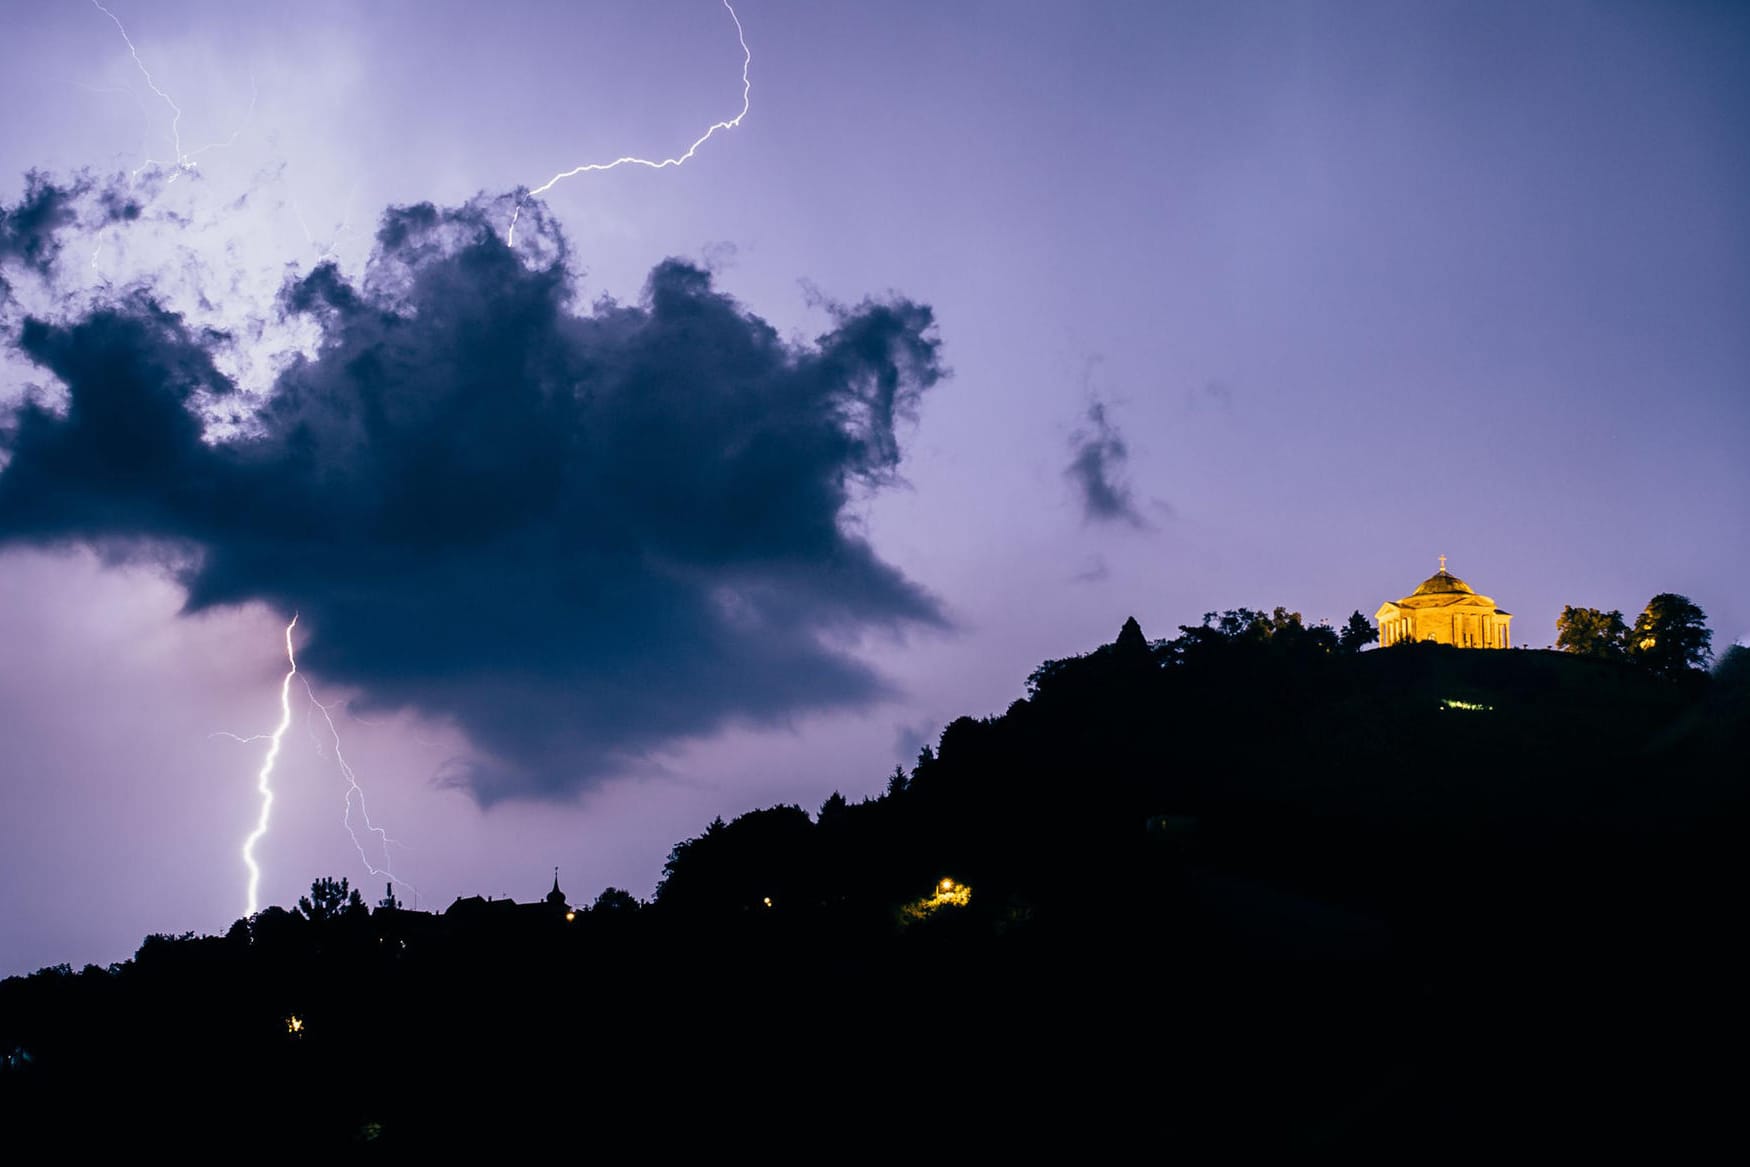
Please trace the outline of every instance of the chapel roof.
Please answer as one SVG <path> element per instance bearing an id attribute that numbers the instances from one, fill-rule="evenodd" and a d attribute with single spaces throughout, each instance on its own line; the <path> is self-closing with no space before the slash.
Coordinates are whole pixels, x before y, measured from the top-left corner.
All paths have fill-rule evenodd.
<path id="1" fill-rule="evenodd" d="M 1446 594 L 1475 594 L 1473 589 L 1461 579 L 1451 574 L 1443 568 L 1419 585 L 1411 595 L 1420 596 Z"/>

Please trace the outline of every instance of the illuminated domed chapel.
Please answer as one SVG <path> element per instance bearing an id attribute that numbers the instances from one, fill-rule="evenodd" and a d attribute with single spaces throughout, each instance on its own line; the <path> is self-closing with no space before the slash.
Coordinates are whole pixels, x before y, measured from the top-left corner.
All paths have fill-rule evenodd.
<path id="1" fill-rule="evenodd" d="M 1440 570 L 1403 599 L 1383 604 L 1375 615 L 1382 647 L 1408 640 L 1427 641 L 1464 647 L 1491 648 L 1510 648 L 1509 629 L 1511 614 L 1498 608 L 1492 598 L 1476 593 L 1467 583 L 1446 571 L 1446 556 L 1440 555 Z"/>

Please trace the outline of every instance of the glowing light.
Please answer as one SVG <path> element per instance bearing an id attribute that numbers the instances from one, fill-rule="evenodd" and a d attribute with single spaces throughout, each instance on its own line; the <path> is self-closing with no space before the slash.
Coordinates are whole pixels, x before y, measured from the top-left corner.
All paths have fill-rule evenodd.
<path id="1" fill-rule="evenodd" d="M 291 1015 L 286 1018 L 287 1033 L 294 1038 L 303 1036 L 305 1025 L 304 1021 L 296 1015 Z"/>
<path id="2" fill-rule="evenodd" d="M 259 911 L 260 868 L 254 856 L 254 847 L 267 832 L 273 800 L 272 777 L 284 736 L 292 719 L 290 696 L 292 680 L 298 671 L 291 637 L 299 617 L 295 614 L 285 630 L 285 643 L 289 669 L 281 684 L 281 719 L 276 729 L 268 736 L 269 746 L 257 779 L 257 790 L 261 797 L 261 807 L 256 827 L 245 840 L 242 849 L 243 860 L 249 872 L 246 915 L 253 916 Z"/>
<path id="3" fill-rule="evenodd" d="M 680 166 L 692 158 L 697 150 L 720 130 L 737 128 L 749 111 L 751 88 L 749 77 L 751 54 L 737 13 L 728 0 L 721 0 L 735 26 L 738 40 L 744 54 L 742 73 L 743 101 L 740 111 L 732 118 L 714 123 L 680 155 L 658 161 L 627 155 L 608 162 L 582 164 L 556 174 L 541 185 L 528 191 L 526 197 L 536 197 L 546 192 L 562 180 L 584 173 L 609 171 L 625 165 L 636 165 L 658 170 Z M 514 232 L 523 202 L 520 198 L 512 214 L 506 238 L 507 244 L 514 246 Z"/>
<path id="4" fill-rule="evenodd" d="M 763 898 L 763 905 L 769 909 L 774 905 L 771 897 L 767 896 Z"/>
<path id="5" fill-rule="evenodd" d="M 901 915 L 911 921 L 920 921 L 947 907 L 964 907 L 969 904 L 972 889 L 967 885 L 945 877 L 935 885 L 931 895 L 901 906 Z"/>
<path id="6" fill-rule="evenodd" d="M 1469 702 L 1453 699 L 1443 699 L 1440 704 L 1443 710 L 1471 711 L 1489 711 L 1493 709 L 1491 705 Z"/>

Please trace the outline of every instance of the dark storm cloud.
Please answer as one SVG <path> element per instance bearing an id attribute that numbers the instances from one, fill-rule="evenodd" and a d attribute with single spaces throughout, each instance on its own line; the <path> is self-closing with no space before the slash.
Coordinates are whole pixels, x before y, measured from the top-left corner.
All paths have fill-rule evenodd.
<path id="1" fill-rule="evenodd" d="M 75 201 L 80 192 L 77 187 L 57 185 L 38 171 L 27 174 L 25 194 L 18 204 L 9 208 L 0 205 L 0 265 L 16 264 L 45 275 L 59 252 L 58 232 L 72 223 L 76 216 Z"/>
<path id="2" fill-rule="evenodd" d="M 7 292 L 6 267 L 22 268 L 47 278 L 62 248 L 61 233 L 83 219 L 88 226 L 139 217 L 141 205 L 122 190 L 119 179 L 102 184 L 84 174 L 69 182 L 57 182 L 38 170 L 27 173 L 25 191 L 19 202 L 10 208 L 0 204 L 0 298 Z"/>
<path id="3" fill-rule="evenodd" d="M 846 650 L 863 631 L 944 623 L 936 601 L 882 560 L 845 522 L 848 503 L 894 479 L 900 454 L 895 427 L 941 374 L 931 310 L 900 299 L 835 309 L 831 331 L 798 347 L 714 288 L 708 272 L 674 259 L 652 270 L 641 303 L 574 311 L 563 238 L 526 210 L 514 254 L 481 208 L 408 207 L 385 215 L 372 265 L 356 285 L 327 264 L 283 290 L 282 307 L 321 323 L 320 351 L 287 367 L 239 436 L 214 441 L 205 424 L 246 404 L 210 357 L 225 338 L 197 333 L 141 295 L 63 323 L 27 320 L 16 346 L 67 386 L 65 411 L 27 400 L 4 423 L 0 542 L 89 544 L 113 555 L 153 556 L 183 583 L 189 610 L 259 601 L 302 620 L 301 663 L 330 682 L 358 685 L 377 707 L 410 707 L 457 722 L 485 758 L 453 776 L 480 800 L 571 794 L 661 747 L 732 721 L 769 722 L 800 711 L 861 705 L 885 693 L 883 681 Z"/>
<path id="4" fill-rule="evenodd" d="M 1085 415 L 1087 426 L 1074 432 L 1070 439 L 1072 458 L 1064 473 L 1076 487 L 1085 520 L 1101 522 L 1122 522 L 1140 528 L 1148 525 L 1136 506 L 1131 490 L 1122 477 L 1129 454 L 1128 447 L 1117 428 L 1107 416 L 1105 404 L 1096 399 L 1090 403 Z"/>

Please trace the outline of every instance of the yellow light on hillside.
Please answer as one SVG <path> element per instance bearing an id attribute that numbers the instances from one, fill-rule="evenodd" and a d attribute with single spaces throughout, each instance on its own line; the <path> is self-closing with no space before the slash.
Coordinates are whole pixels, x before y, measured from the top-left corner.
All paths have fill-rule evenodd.
<path id="1" fill-rule="evenodd" d="M 901 906 L 901 913 L 909 920 L 921 920 L 946 907 L 966 907 L 970 902 L 971 888 L 945 876 L 933 886 L 931 895 Z"/>

